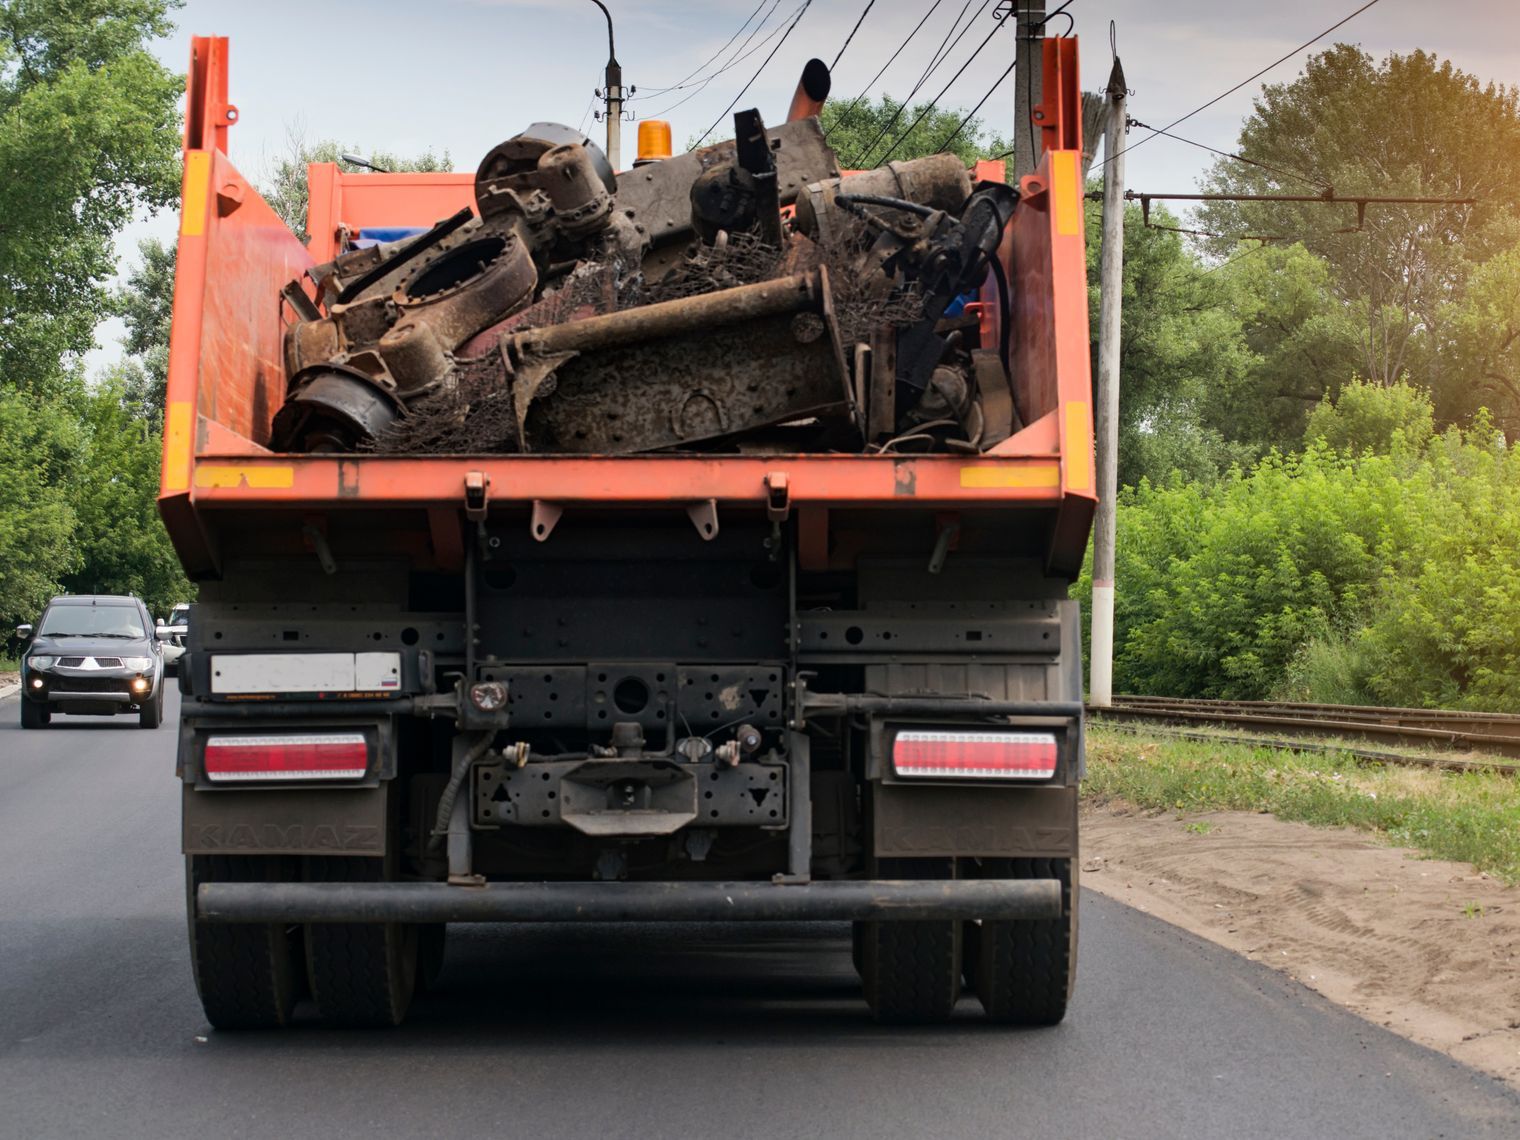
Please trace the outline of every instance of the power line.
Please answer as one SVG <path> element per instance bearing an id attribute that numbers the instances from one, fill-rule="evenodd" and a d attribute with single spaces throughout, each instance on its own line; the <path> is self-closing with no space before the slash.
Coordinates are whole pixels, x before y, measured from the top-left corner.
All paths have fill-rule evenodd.
<path id="1" fill-rule="evenodd" d="M 987 100 L 1015 69 L 1019 61 L 1016 56 L 1015 61 L 1007 68 L 970 112 L 963 116 L 952 133 L 934 148 L 936 153 L 941 153 L 946 151 L 951 142 L 955 140 L 972 120 Z"/>
<path id="2" fill-rule="evenodd" d="M 918 92 L 969 30 L 975 21 L 974 15 L 946 49 L 945 46 L 959 21 L 969 7 L 972 0 L 967 0 L 960 13 L 931 58 L 931 63 L 889 119 L 869 142 L 857 152 L 854 166 L 863 167 L 868 157 L 876 147 L 890 132 L 904 113 L 912 108 L 912 101 Z M 981 15 L 991 0 L 983 0 L 982 6 L 978 9 L 977 16 Z"/>
<path id="3" fill-rule="evenodd" d="M 1277 173 L 1307 184 L 1333 191 L 1333 187 L 1325 180 L 1302 174 L 1220 149 L 1152 127 L 1131 117 L 1129 124 L 1204 150 L 1230 160 L 1257 167 L 1270 172 Z"/>
<path id="4" fill-rule="evenodd" d="M 1207 109 L 1301 52 L 1376 4 L 1379 0 L 1368 1 L 1331 26 L 1247 78 L 1198 107 L 1168 124 L 1157 133 L 1163 133 Z M 1154 134 L 1137 141 L 1116 153 L 1124 153 L 1154 139 Z"/>
<path id="5" fill-rule="evenodd" d="M 761 0 L 744 22 L 713 55 L 674 84 L 666 87 L 646 89 L 646 97 L 664 94 L 671 91 L 683 89 L 693 78 L 718 59 L 746 28 L 764 6 L 767 0 Z M 781 0 L 773 0 L 772 8 L 778 5 Z M 765 24 L 763 18 L 760 25 Z"/>
<path id="6" fill-rule="evenodd" d="M 901 54 L 934 12 L 944 0 L 935 0 L 919 22 L 867 84 L 862 92 L 845 108 L 836 121 L 836 125 L 842 125 L 859 104 L 865 99 L 870 90 L 890 66 Z M 825 132 L 825 141 L 827 141 L 827 132 Z"/>
<path id="7" fill-rule="evenodd" d="M 693 149 L 701 144 L 717 127 L 763 72 L 800 21 L 810 6 L 812 0 L 805 0 L 779 41 L 751 78 L 714 122 L 693 145 Z"/>
<path id="8" fill-rule="evenodd" d="M 874 5 L 875 0 L 869 0 L 864 10 L 849 34 L 834 60 L 830 65 L 831 72 L 836 68 L 840 60 L 853 39 L 855 34 Z"/>
<path id="9" fill-rule="evenodd" d="M 736 50 L 736 54 L 719 69 L 692 86 L 692 90 L 686 95 L 665 107 L 658 112 L 642 116 L 644 118 L 662 118 L 704 91 L 713 80 L 744 61 L 761 50 L 786 28 L 785 19 L 774 27 L 768 35 L 748 50 L 744 50 L 770 17 L 769 11 L 762 21 Z M 773 0 L 772 11 L 779 4 L 780 0 Z"/>
<path id="10" fill-rule="evenodd" d="M 1003 16 L 970 56 L 961 66 L 941 91 L 923 110 L 882 157 L 871 165 L 880 165 L 889 160 L 891 155 L 904 143 L 914 129 L 936 108 L 939 101 L 982 51 L 1013 14 L 1013 9 L 1011 5 L 1009 12 Z"/>

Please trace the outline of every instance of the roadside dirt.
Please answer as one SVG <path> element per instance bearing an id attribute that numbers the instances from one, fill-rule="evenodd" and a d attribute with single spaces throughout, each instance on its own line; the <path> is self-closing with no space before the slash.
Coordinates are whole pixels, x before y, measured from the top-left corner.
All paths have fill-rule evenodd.
<path id="1" fill-rule="evenodd" d="M 1410 850 L 1376 845 L 1364 833 L 1284 822 L 1265 814 L 1221 812 L 1184 816 L 1144 811 L 1121 803 L 1083 805 L 1083 885 L 1279 970 L 1371 1021 L 1520 1088 L 1520 891 L 1464 864 L 1423 859 Z"/>

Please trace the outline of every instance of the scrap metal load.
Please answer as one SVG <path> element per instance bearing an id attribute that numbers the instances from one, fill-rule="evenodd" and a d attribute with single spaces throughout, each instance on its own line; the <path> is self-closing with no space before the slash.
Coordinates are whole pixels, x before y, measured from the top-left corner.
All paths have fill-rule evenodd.
<path id="1" fill-rule="evenodd" d="M 296 452 L 624 454 L 658 451 L 759 452 L 983 451 L 1016 431 L 1006 344 L 981 344 L 982 320 L 962 308 L 994 272 L 1006 331 L 1009 287 L 995 253 L 1017 201 L 1012 187 L 989 182 L 974 186 L 962 161 L 946 153 L 844 177 L 814 118 L 800 119 L 770 131 L 753 110 L 735 115 L 736 139 L 616 174 L 590 139 L 559 124 L 537 124 L 489 152 L 475 176 L 475 205 L 413 237 L 352 250 L 309 272 L 317 300 L 296 280 L 281 293 L 296 317 L 285 332 L 287 399 L 274 421 L 274 448 Z"/>

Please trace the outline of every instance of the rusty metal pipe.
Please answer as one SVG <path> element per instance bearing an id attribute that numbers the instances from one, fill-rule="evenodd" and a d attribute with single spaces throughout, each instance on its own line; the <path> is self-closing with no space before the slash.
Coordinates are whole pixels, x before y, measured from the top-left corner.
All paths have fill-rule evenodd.
<path id="1" fill-rule="evenodd" d="M 821 268 L 814 272 L 713 292 L 509 335 L 503 339 L 503 348 L 513 360 L 529 354 L 545 355 L 566 352 L 578 352 L 681 335 L 751 319 L 820 308 L 826 285 L 826 272 Z"/>
<path id="2" fill-rule="evenodd" d="M 791 122 L 820 115 L 831 88 L 831 76 L 828 66 L 818 59 L 814 58 L 808 61 L 804 68 L 791 102 L 786 121 Z"/>

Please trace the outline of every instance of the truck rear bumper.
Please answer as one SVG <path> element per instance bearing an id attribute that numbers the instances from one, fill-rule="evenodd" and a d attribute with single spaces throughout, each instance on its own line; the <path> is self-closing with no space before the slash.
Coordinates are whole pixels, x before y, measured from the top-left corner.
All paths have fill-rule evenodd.
<path id="1" fill-rule="evenodd" d="M 1060 880 L 837 881 L 783 885 L 751 882 L 513 883 L 461 886 L 438 883 L 202 883 L 195 901 L 200 920 L 225 923 L 315 922 L 390 923 L 493 922 L 826 921 L 881 919 L 906 920 L 1030 920 L 1059 918 L 1063 906 Z"/>

